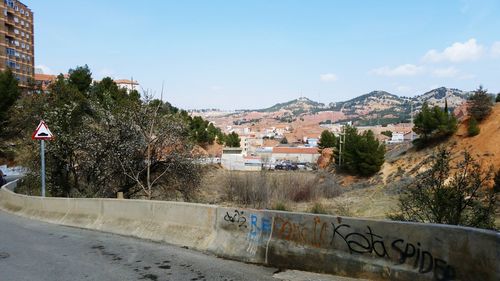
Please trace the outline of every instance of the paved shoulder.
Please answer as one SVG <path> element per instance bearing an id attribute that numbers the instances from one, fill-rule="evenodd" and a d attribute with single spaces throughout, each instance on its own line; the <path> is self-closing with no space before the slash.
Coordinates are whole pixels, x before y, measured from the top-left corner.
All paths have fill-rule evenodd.
<path id="1" fill-rule="evenodd" d="M 55 281 L 80 280 L 209 280 L 238 281 L 243 280 L 277 280 L 272 277 L 276 269 L 225 260 L 184 248 L 105 233 L 54 225 L 30 220 L 5 213 L 0 210 L 0 272 L 2 281 L 45 280 Z"/>

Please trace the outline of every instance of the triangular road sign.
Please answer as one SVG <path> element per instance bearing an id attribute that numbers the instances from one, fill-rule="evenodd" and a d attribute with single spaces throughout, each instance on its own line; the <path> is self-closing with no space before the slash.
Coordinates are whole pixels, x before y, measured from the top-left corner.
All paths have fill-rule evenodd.
<path id="1" fill-rule="evenodd" d="M 37 128 L 33 134 L 32 137 L 33 140 L 50 140 L 54 138 L 54 136 L 51 132 L 48 127 L 42 119 Z"/>

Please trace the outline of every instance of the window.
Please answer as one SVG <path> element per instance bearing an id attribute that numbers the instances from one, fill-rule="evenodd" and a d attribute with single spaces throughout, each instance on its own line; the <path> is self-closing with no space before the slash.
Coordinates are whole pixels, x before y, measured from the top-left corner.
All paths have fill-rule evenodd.
<path id="1" fill-rule="evenodd" d="M 26 49 L 29 50 L 30 50 L 30 48 L 29 44 L 26 44 Z"/>
<path id="2" fill-rule="evenodd" d="M 22 30 L 21 35 L 23 38 L 25 35 L 25 34 Z"/>
<path id="3" fill-rule="evenodd" d="M 17 34 L 19 34 L 19 30 L 18 29 L 14 29 L 14 33 Z"/>
<path id="4" fill-rule="evenodd" d="M 6 49 L 7 55 L 11 56 L 14 56 L 15 54 L 15 50 L 11 48 L 8 48 Z"/>
<path id="5" fill-rule="evenodd" d="M 19 46 L 20 46 L 19 42 L 20 41 L 16 40 L 14 41 L 14 45 Z"/>
<path id="6" fill-rule="evenodd" d="M 6 0 L 4 1 L 9 7 L 13 8 L 14 6 L 14 1 L 12 0 Z"/>
<path id="7" fill-rule="evenodd" d="M 14 11 L 19 11 L 19 8 L 16 4 L 14 8 L 16 10 Z"/>
<path id="8" fill-rule="evenodd" d="M 20 20 L 16 17 L 14 17 L 14 22 L 18 23 L 19 21 Z"/>
<path id="9" fill-rule="evenodd" d="M 27 28 L 29 28 L 29 23 L 27 21 L 25 24 L 26 29 Z"/>
<path id="10" fill-rule="evenodd" d="M 27 32 L 26 34 L 26 38 L 28 38 L 29 40 L 30 36 Z"/>
<path id="11" fill-rule="evenodd" d="M 24 48 L 26 47 L 25 43 L 21 43 L 21 48 L 25 49 Z"/>
<path id="12" fill-rule="evenodd" d="M 8 13 L 6 9 L 4 9 L 4 16 L 7 17 L 8 15 Z"/>
<path id="13" fill-rule="evenodd" d="M 22 14 L 24 14 L 24 9 L 21 9 L 20 12 Z"/>
<path id="14" fill-rule="evenodd" d="M 21 20 L 21 24 L 23 27 L 25 23 L 24 20 Z"/>

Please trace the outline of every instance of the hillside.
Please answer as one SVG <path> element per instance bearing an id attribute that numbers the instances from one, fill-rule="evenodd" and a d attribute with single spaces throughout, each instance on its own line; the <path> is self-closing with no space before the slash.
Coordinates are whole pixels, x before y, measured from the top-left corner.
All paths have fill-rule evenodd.
<path id="1" fill-rule="evenodd" d="M 457 107 L 463 103 L 463 101 L 467 99 L 471 94 L 471 92 L 467 92 L 457 89 L 441 87 L 436 89 L 435 89 L 425 93 L 412 99 L 414 101 L 418 108 L 425 102 L 431 105 L 436 105 L 440 107 L 444 107 L 445 100 L 447 100 L 449 108 L 453 108 Z"/>
<path id="2" fill-rule="evenodd" d="M 418 111 L 425 101 L 430 105 L 444 107 L 446 99 L 450 109 L 460 106 L 468 97 L 471 93 L 457 89 L 441 87 L 411 98 L 401 97 L 385 91 L 373 91 L 347 101 L 331 103 L 327 105 L 303 97 L 284 103 L 280 103 L 268 108 L 257 110 L 254 112 L 273 114 L 285 113 L 289 115 L 291 119 L 302 117 L 303 118 L 323 112 L 331 112 L 330 116 L 339 115 L 342 117 L 334 120 L 334 122 L 343 121 L 350 121 L 359 126 L 379 124 L 382 125 L 392 123 L 409 122 L 411 114 L 411 108 L 413 104 L 413 110 Z"/>
<path id="3" fill-rule="evenodd" d="M 313 109 L 323 108 L 326 106 L 322 103 L 316 102 L 309 99 L 305 97 L 302 97 L 288 102 L 275 104 L 274 106 L 265 109 L 255 110 L 258 112 L 276 112 L 284 110 L 291 111 L 294 115 L 298 115 L 302 113 L 309 112 Z"/>

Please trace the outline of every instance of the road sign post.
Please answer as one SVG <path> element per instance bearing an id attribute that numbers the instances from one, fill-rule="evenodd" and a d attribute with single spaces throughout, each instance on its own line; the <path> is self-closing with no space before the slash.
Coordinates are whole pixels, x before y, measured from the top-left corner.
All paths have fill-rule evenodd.
<path id="1" fill-rule="evenodd" d="M 44 157 L 45 151 L 45 142 L 42 138 L 40 148 L 41 146 L 41 189 L 42 187 L 41 192 L 42 197 L 45 197 L 45 155 Z"/>
<path id="2" fill-rule="evenodd" d="M 41 193 L 42 197 L 45 197 L 46 190 L 45 181 L 45 140 L 51 140 L 55 137 L 54 136 L 51 132 L 48 127 L 43 120 L 42 120 L 33 134 L 32 137 L 33 140 L 40 140 L 41 142 L 40 146 L 41 162 Z"/>

